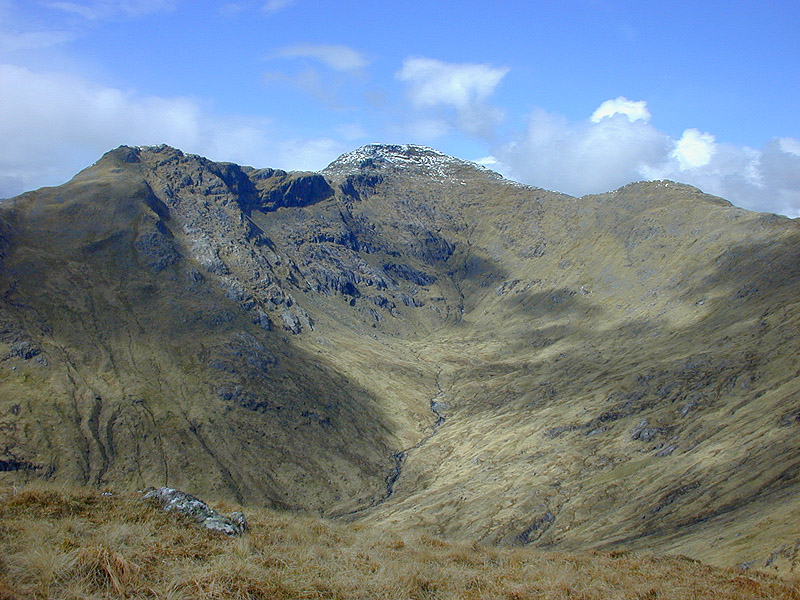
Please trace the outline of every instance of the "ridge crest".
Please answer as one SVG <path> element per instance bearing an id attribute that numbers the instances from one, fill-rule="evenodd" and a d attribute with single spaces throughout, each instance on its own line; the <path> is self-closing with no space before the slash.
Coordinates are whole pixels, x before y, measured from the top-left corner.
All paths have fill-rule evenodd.
<path id="1" fill-rule="evenodd" d="M 341 155 L 323 170 L 323 174 L 334 177 L 344 177 L 365 169 L 381 169 L 395 167 L 415 167 L 423 169 L 427 174 L 440 177 L 452 177 L 454 169 L 466 167 L 486 173 L 491 173 L 500 179 L 500 176 L 479 164 L 453 157 L 433 148 L 422 145 L 412 144 L 386 144 L 372 143 Z"/>

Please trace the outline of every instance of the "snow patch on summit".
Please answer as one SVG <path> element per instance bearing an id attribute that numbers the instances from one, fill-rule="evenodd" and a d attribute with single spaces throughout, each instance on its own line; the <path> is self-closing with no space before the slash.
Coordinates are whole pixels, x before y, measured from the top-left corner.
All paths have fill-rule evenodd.
<path id="1" fill-rule="evenodd" d="M 501 175 L 476 163 L 456 158 L 429 147 L 410 144 L 395 145 L 383 144 L 370 144 L 344 154 L 338 158 L 322 171 L 324 175 L 337 179 L 342 178 L 368 168 L 377 169 L 392 167 L 421 172 L 428 176 L 446 180 L 459 181 L 458 172 L 466 168 L 482 172 L 491 177 L 499 180 L 503 179 Z"/>

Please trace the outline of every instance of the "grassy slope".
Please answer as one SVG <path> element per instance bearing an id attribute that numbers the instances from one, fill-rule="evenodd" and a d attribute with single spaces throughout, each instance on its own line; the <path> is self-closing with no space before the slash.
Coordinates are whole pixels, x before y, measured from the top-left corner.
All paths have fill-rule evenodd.
<path id="1" fill-rule="evenodd" d="M 797 413 L 797 226 L 786 219 L 745 212 L 687 187 L 654 183 L 634 186 L 604 196 L 584 199 L 547 198 L 538 214 L 522 190 L 516 204 L 512 193 L 492 205 L 508 211 L 489 221 L 469 212 L 475 204 L 461 203 L 464 218 L 475 222 L 461 285 L 471 302 L 461 323 L 422 340 L 416 350 L 425 361 L 438 366 L 449 406 L 448 419 L 425 445 L 409 455 L 394 497 L 367 518 L 405 527 L 413 524 L 441 534 L 508 542 L 525 541 L 568 548 L 619 546 L 681 551 L 684 535 L 694 554 L 727 566 L 750 561 L 762 566 L 777 552 L 790 552 L 800 538 L 795 489 L 798 474 Z M 542 256 L 518 256 L 535 244 L 547 248 Z"/>
<path id="2" fill-rule="evenodd" d="M 354 598 L 401 599 L 416 598 L 590 600 L 693 599 L 797 599 L 800 595 L 797 585 L 763 574 L 747 574 L 706 566 L 684 557 L 662 558 L 602 552 L 569 554 L 522 548 L 500 548 L 470 543 L 453 543 L 426 535 L 403 533 L 263 510 L 248 512 L 251 533 L 237 540 L 202 531 L 181 516 L 164 512 L 132 495 L 81 488 L 64 489 L 38 486 L 17 489 L 4 488 L 0 494 L 0 597 L 9 600 L 19 598 L 126 598 L 213 599 Z"/>
<path id="3" fill-rule="evenodd" d="M 657 183 L 632 185 L 610 194 L 579 199 L 511 185 L 462 166 L 451 181 L 389 174 L 358 200 L 338 192 L 320 203 L 241 216 L 234 198 L 200 160 L 154 154 L 143 167 L 112 161 L 90 170 L 66 188 L 37 192 L 5 215 L 4 234 L 9 240 L 3 283 L 5 322 L 25 326 L 4 335 L 2 420 L 5 452 L 54 470 L 62 479 L 133 486 L 168 483 L 208 497 L 341 513 L 379 503 L 354 515 L 384 529 L 408 531 L 418 528 L 455 538 L 564 548 L 615 547 L 684 553 L 726 566 L 752 561 L 760 567 L 777 552 L 775 565 L 787 573 L 800 532 L 797 498 L 797 226 L 787 219 L 744 212 L 686 186 Z M 315 330 L 291 337 L 273 312 L 273 331 L 261 330 L 227 288 L 233 279 L 265 307 L 256 272 L 280 284 L 316 320 Z M 169 231 L 180 258 L 155 272 L 135 244 L 161 222 Z M 368 278 L 388 263 L 402 263 L 430 276 L 430 283 L 416 286 L 397 277 L 398 288 L 383 289 Z M 212 273 L 194 249 L 190 221 L 211 236 L 229 274 Z M 313 286 L 346 269 L 356 274 L 360 297 Z M 241 386 L 260 402 L 256 411 L 219 398 L 219 383 Z M 12 354 L 23 333 L 41 346 L 49 368 Z M 266 350 L 256 373 L 238 370 L 254 346 L 241 347 L 241 334 L 253 336 Z M 182 193 L 170 220 L 161 217 L 147 190 L 166 204 L 172 199 L 159 185 Z M 382 502 L 397 450 L 409 449 L 391 497 Z M 249 241 L 248 218 L 261 229 L 272 245 Z M 433 398 L 446 419 L 434 432 Z M 405 306 L 401 294 L 413 295 L 421 306 Z M 5 473 L 16 479 L 42 470 Z M 225 242 L 225 234 L 243 242 L 238 248 Z M 10 235 L 25 228 L 23 242 Z M 139 189 L 144 172 L 151 187 Z"/>

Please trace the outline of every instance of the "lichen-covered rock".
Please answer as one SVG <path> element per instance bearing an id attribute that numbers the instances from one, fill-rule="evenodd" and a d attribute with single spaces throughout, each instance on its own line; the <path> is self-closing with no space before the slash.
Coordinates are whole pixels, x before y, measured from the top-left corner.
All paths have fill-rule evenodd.
<path id="1" fill-rule="evenodd" d="M 244 513 L 241 511 L 236 511 L 230 514 L 230 519 L 234 524 L 240 528 L 241 533 L 245 533 L 249 532 L 249 526 L 246 520 Z"/>
<path id="2" fill-rule="evenodd" d="M 290 331 L 295 334 L 299 334 L 302 329 L 300 321 L 294 313 L 288 309 L 284 309 L 280 315 L 283 325 L 286 330 Z"/>
<path id="3" fill-rule="evenodd" d="M 223 516 L 195 497 L 184 492 L 168 487 L 148 488 L 144 491 L 143 499 L 157 501 L 165 510 L 179 512 L 191 517 L 204 528 L 229 535 L 241 535 L 249 531 L 248 524 L 243 513 L 239 511 L 232 513 L 230 517 Z"/>

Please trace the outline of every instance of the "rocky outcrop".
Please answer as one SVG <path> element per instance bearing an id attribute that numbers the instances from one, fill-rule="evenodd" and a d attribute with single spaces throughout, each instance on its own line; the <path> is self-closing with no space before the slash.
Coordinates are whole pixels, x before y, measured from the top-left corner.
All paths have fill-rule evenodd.
<path id="1" fill-rule="evenodd" d="M 157 502 L 164 510 L 182 513 L 192 518 L 201 526 L 212 531 L 232 536 L 247 533 L 249 529 L 246 519 L 243 513 L 239 511 L 234 512 L 228 517 L 221 515 L 196 497 L 175 489 L 167 487 L 149 488 L 144 491 L 143 499 Z"/>
<path id="2" fill-rule="evenodd" d="M 258 208 L 263 211 L 273 211 L 285 207 L 304 207 L 331 198 L 334 192 L 323 176 L 316 174 L 293 174 L 288 176 L 273 188 L 262 192 L 261 204 Z"/>

